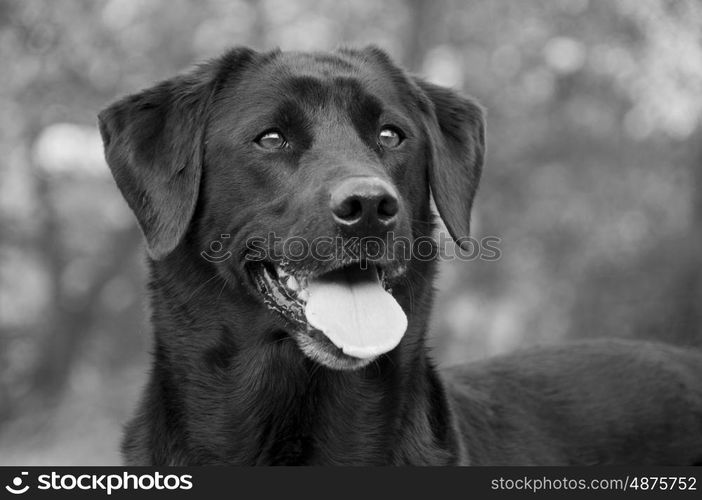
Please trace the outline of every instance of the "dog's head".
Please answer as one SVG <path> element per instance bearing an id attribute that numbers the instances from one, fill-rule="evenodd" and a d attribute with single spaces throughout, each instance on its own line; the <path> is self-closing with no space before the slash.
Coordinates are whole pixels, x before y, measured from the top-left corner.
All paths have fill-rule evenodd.
<path id="1" fill-rule="evenodd" d="M 99 121 L 108 163 L 121 192 L 135 214 L 146 239 L 148 252 L 153 261 L 164 261 L 177 252 L 199 255 L 262 308 L 272 309 L 277 321 L 309 357 L 333 368 L 357 368 L 399 345 L 413 311 L 413 281 L 427 275 L 426 259 L 431 255 L 417 247 L 418 241 L 432 236 L 431 191 L 440 215 L 454 239 L 468 237 L 471 206 L 481 173 L 485 147 L 483 112 L 473 100 L 404 74 L 381 50 L 373 47 L 329 53 L 261 53 L 239 48 L 192 71 L 116 102 L 100 114 Z"/>

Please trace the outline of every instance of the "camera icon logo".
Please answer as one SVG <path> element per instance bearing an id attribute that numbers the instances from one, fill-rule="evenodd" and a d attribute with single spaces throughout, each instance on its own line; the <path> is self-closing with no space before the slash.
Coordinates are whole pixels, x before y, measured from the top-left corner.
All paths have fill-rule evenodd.
<path id="1" fill-rule="evenodd" d="M 6 485 L 5 487 L 7 491 L 13 494 L 23 494 L 29 490 L 29 484 L 22 487 L 23 481 L 23 476 L 27 476 L 29 472 L 21 472 L 22 475 L 14 477 L 12 481 L 12 485 Z"/>
<path id="2" fill-rule="evenodd" d="M 226 250 L 222 242 L 218 240 L 215 240 L 210 243 L 209 251 L 202 251 L 200 255 L 206 260 L 212 263 L 220 263 L 225 261 L 232 257 L 232 253 L 230 251 Z M 221 234 L 220 237 L 223 240 L 229 239 L 232 236 L 228 234 Z"/>

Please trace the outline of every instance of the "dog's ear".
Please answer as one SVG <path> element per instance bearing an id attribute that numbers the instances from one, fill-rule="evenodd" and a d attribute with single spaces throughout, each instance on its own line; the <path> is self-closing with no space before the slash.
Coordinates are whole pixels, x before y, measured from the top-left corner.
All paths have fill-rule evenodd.
<path id="1" fill-rule="evenodd" d="M 187 230 L 197 202 L 202 167 L 206 121 L 219 75 L 230 72 L 252 57 L 253 51 L 246 49 L 235 49 L 221 58 L 202 65 L 188 73 L 160 83 L 137 94 L 128 96 L 114 103 L 98 114 L 99 126 L 104 146 L 106 159 L 117 185 L 136 217 L 139 225 L 145 236 L 149 255 L 155 259 L 163 258 L 177 246 Z"/>
<path id="2" fill-rule="evenodd" d="M 440 215 L 454 240 L 460 244 L 469 236 L 471 208 L 481 175 L 486 150 L 485 135 L 485 121 L 483 108 L 473 100 L 459 95 L 453 91 L 415 78 L 417 84 L 430 103 L 426 127 L 429 138 L 430 155 L 428 169 L 430 187 Z"/>

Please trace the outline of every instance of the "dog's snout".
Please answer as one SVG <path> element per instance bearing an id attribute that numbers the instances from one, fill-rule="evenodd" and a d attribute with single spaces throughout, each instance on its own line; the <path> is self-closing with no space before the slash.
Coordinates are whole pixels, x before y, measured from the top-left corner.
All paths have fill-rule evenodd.
<path id="1" fill-rule="evenodd" d="M 388 230 L 394 227 L 399 209 L 398 197 L 396 191 L 388 182 L 376 177 L 353 177 L 342 182 L 332 191 L 330 206 L 332 214 L 337 225 L 346 230 L 360 233 L 381 230 Z"/>

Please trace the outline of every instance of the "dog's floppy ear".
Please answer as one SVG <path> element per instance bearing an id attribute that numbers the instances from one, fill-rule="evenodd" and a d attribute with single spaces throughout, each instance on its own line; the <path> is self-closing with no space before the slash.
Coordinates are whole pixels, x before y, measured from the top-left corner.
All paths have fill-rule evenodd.
<path id="1" fill-rule="evenodd" d="M 135 215 L 146 239 L 148 254 L 155 259 L 163 258 L 177 246 L 187 230 L 197 202 L 202 166 L 206 121 L 219 73 L 240 66 L 242 60 L 251 58 L 253 52 L 248 49 L 235 49 L 219 59 L 202 65 L 191 72 L 160 83 L 137 94 L 128 96 L 114 103 L 99 114 L 99 126 L 104 146 L 106 159 L 118 187 Z"/>
<path id="2" fill-rule="evenodd" d="M 460 244 L 469 236 L 471 211 L 473 200 L 481 175 L 486 150 L 484 109 L 473 100 L 459 95 L 453 91 L 415 78 L 416 83 L 431 103 L 427 124 L 430 152 L 428 171 L 430 187 L 440 215 L 454 240 Z"/>

